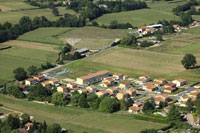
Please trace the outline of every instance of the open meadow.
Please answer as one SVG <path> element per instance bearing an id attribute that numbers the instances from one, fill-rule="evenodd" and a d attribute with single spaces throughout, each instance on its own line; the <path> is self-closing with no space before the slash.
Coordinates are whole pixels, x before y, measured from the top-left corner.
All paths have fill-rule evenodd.
<path id="1" fill-rule="evenodd" d="M 1 72 L 0 80 L 0 84 L 2 84 L 6 81 L 12 80 L 14 79 L 13 74 L 13 70 L 19 67 L 24 67 L 25 69 L 32 65 L 39 66 L 47 61 L 54 63 L 56 60 L 58 51 L 57 53 L 57 51 L 52 48 L 54 47 L 49 48 L 48 45 L 45 47 L 41 46 L 41 44 L 34 44 L 36 43 L 31 44 L 30 42 L 26 42 L 20 41 L 22 42 L 14 41 L 10 41 L 5 43 L 2 45 L 10 46 L 12 46 L 13 47 L 8 49 L 2 50 L 0 52 L 0 74 Z M 0 44 L 1 47 L 2 44 Z"/>
<path id="2" fill-rule="evenodd" d="M 21 112 L 30 114 L 35 120 L 43 122 L 44 120 L 48 123 L 57 123 L 69 130 L 70 130 L 76 133 L 82 133 L 85 131 L 89 133 L 123 133 L 129 133 L 134 131 L 134 133 L 138 133 L 142 130 L 149 128 L 153 128 L 157 129 L 162 127 L 166 125 L 165 124 L 155 123 L 146 121 L 138 120 L 132 118 L 114 115 L 115 114 L 106 114 L 98 112 L 88 111 L 90 110 L 79 109 L 71 107 L 58 107 L 47 105 L 40 104 L 24 100 L 16 99 L 8 96 L 2 95 L 0 93 L 0 104 L 3 104 L 4 106 L 14 110 L 20 111 Z"/>
<path id="3" fill-rule="evenodd" d="M 185 1 L 183 0 L 177 0 L 174 2 L 166 2 L 162 1 L 151 3 L 153 2 L 147 2 L 149 9 L 143 9 L 132 11 L 128 11 L 116 13 L 106 14 L 96 19 L 96 20 L 99 24 L 103 24 L 108 25 L 112 20 L 116 20 L 121 23 L 130 23 L 134 26 L 142 26 L 146 24 L 146 25 L 154 23 L 156 23 L 160 20 L 164 20 L 162 19 L 169 20 L 178 20 L 179 18 L 172 13 L 172 9 L 178 5 L 185 3 Z"/>
<path id="4" fill-rule="evenodd" d="M 109 46 L 114 40 L 118 38 L 122 38 L 124 35 L 125 37 L 128 32 L 128 30 L 120 29 L 113 30 L 109 29 L 105 29 L 93 27 L 70 28 L 54 28 L 50 27 L 52 28 L 40 28 L 30 32 L 26 33 L 23 35 L 19 36 L 17 40 L 19 40 L 31 42 L 36 42 L 40 43 L 57 45 L 61 45 L 67 42 L 70 43 L 73 47 L 78 49 L 81 48 L 87 48 L 96 50 L 98 49 L 102 49 Z"/>

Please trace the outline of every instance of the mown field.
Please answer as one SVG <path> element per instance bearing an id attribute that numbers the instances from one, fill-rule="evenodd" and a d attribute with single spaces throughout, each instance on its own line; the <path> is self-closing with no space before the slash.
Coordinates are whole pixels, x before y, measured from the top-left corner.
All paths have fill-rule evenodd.
<path id="1" fill-rule="evenodd" d="M 13 70 L 19 67 L 24 67 L 25 69 L 32 65 L 39 66 L 47 61 L 54 63 L 56 61 L 57 55 L 57 51 L 53 49 L 49 49 L 48 47 L 39 47 L 39 44 L 35 45 L 34 43 L 29 45 L 28 46 L 27 42 L 19 42 L 15 41 L 11 41 L 3 44 L 6 45 L 12 46 L 12 48 L 3 50 L 0 51 L 0 74 L 1 72 L 0 80 L 0 84 L 2 84 L 6 81 L 12 80 L 14 79 L 13 74 Z M 34 48 L 34 46 L 36 47 L 38 48 Z M 0 46 L 2 45 L 1 43 Z"/>
<path id="2" fill-rule="evenodd" d="M 61 45 L 67 42 L 71 44 L 74 48 L 86 48 L 84 47 L 91 49 L 102 49 L 110 45 L 112 41 L 113 41 L 118 38 L 121 38 L 126 35 L 128 31 L 126 30 L 119 30 L 121 29 L 114 30 L 108 29 L 104 29 L 93 27 L 84 27 L 80 28 L 40 28 L 30 32 L 26 33 L 25 34 L 20 36 L 17 40 L 42 43 L 49 44 L 57 45 Z"/>
<path id="3" fill-rule="evenodd" d="M 40 104 L 23 100 L 16 99 L 11 97 L 2 95 L 0 93 L 0 104 L 2 104 L 6 107 L 22 112 L 27 113 L 34 117 L 34 119 L 41 122 L 45 120 L 48 123 L 57 123 L 69 130 L 70 130 L 76 133 L 83 133 L 83 131 L 87 131 L 89 133 L 123 133 L 133 133 L 131 132 L 138 133 L 147 128 L 154 128 L 156 129 L 165 126 L 164 124 L 155 123 L 151 122 L 144 121 L 132 119 L 133 118 L 122 117 L 110 114 L 106 114 L 98 112 L 88 111 L 86 110 L 69 107 L 58 107 Z"/>
<path id="4" fill-rule="evenodd" d="M 0 13 L 0 23 L 10 22 L 15 24 L 16 23 L 24 16 L 28 16 L 33 19 L 34 17 L 39 16 L 45 16 L 47 19 L 52 20 L 56 20 L 58 19 L 66 13 L 73 14 L 73 15 L 77 15 L 78 14 L 71 10 L 66 10 L 65 7 L 58 7 L 59 15 L 60 16 L 54 16 L 51 9 L 47 8 L 43 9 L 39 9 L 38 7 L 32 6 L 28 4 L 24 3 L 24 1 L 22 0 L 1 0 L 0 3 L 0 9 L 2 9 L 2 11 Z"/>
<path id="5" fill-rule="evenodd" d="M 180 19 L 176 16 L 172 14 L 172 9 L 178 5 L 182 4 L 186 1 L 182 0 L 177 0 L 174 2 L 162 2 L 164 1 L 157 2 L 151 3 L 153 2 L 147 2 L 149 9 L 142 9 L 133 11 L 129 11 L 116 13 L 106 14 L 96 19 L 96 20 L 98 23 L 108 25 L 112 20 L 116 20 L 121 23 L 130 23 L 134 26 L 142 26 L 146 24 L 149 24 L 156 23 L 160 20 L 164 20 L 162 19 L 169 20 L 176 20 Z"/>
<path id="6" fill-rule="evenodd" d="M 148 51 L 137 50 L 125 48 L 115 48 L 117 49 L 110 50 L 95 56 L 88 58 L 84 60 L 78 61 L 65 67 L 73 73 L 65 75 L 65 77 L 75 78 L 80 76 L 85 75 L 91 72 L 95 72 L 101 70 L 108 70 L 113 73 L 120 73 L 128 75 L 131 77 L 137 77 L 143 75 L 149 75 L 153 78 L 157 78 L 162 77 L 172 80 L 176 78 L 183 78 L 189 81 L 199 81 L 200 75 L 199 69 L 195 70 L 188 70 L 186 71 L 181 64 L 181 60 L 184 55 L 171 54 L 163 53 Z M 197 59 L 199 62 L 200 56 L 197 56 Z"/>

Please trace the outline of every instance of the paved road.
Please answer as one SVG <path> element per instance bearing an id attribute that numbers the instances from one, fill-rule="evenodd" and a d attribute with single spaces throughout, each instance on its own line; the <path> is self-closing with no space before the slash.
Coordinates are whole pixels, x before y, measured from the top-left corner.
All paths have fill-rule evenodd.
<path id="1" fill-rule="evenodd" d="M 99 51 L 98 52 L 91 55 L 85 57 L 81 59 L 75 60 L 62 65 L 56 65 L 56 67 L 49 69 L 46 70 L 41 73 L 47 74 L 47 75 L 53 71 L 66 66 L 71 64 L 80 60 L 83 60 L 87 58 L 92 57 L 104 52 L 112 49 L 117 47 L 119 46 L 112 46 L 108 47 Z"/>
<path id="2" fill-rule="evenodd" d="M 179 100 L 180 98 L 181 97 L 188 93 L 189 93 L 194 90 L 196 89 L 193 87 L 190 87 L 186 88 L 186 90 L 177 94 L 169 96 L 172 98 L 176 98 L 175 99 Z"/>

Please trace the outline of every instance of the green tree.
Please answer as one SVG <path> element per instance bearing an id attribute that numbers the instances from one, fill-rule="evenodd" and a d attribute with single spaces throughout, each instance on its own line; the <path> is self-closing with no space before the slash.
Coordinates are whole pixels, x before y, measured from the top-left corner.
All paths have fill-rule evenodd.
<path id="1" fill-rule="evenodd" d="M 52 103 L 56 106 L 63 106 L 67 105 L 68 101 L 66 98 L 66 97 L 63 93 L 57 92 L 53 94 L 52 99 Z"/>
<path id="2" fill-rule="evenodd" d="M 31 66 L 27 69 L 29 75 L 36 75 L 37 73 L 37 67 L 33 65 Z"/>
<path id="3" fill-rule="evenodd" d="M 15 79 L 20 81 L 26 79 L 27 77 L 27 73 L 24 68 L 18 67 L 20 68 L 18 68 L 13 71 Z"/>
<path id="4" fill-rule="evenodd" d="M 52 12 L 55 16 L 59 16 L 59 12 L 57 8 L 54 7 L 52 10 Z"/>
<path id="5" fill-rule="evenodd" d="M 101 101 L 99 108 L 100 111 L 108 113 L 112 113 L 118 111 L 120 108 L 120 104 L 118 100 L 114 98 L 106 97 Z"/>
<path id="6" fill-rule="evenodd" d="M 193 103 L 191 98 L 189 98 L 186 104 L 187 106 L 188 113 L 189 112 L 191 112 L 193 108 Z"/>
<path id="7" fill-rule="evenodd" d="M 200 116 L 200 92 L 197 96 L 195 103 L 196 111 Z"/>
<path id="8" fill-rule="evenodd" d="M 80 94 L 76 91 L 72 93 L 71 102 L 73 106 L 78 106 L 79 104 Z"/>
<path id="9" fill-rule="evenodd" d="M 27 123 L 28 122 L 30 122 L 30 115 L 25 113 L 24 114 L 23 113 L 21 117 L 22 119 L 22 123 L 23 125 Z"/>
<path id="10" fill-rule="evenodd" d="M 17 98 L 24 98 L 25 97 L 22 91 L 16 86 L 10 86 L 12 87 L 8 87 L 6 91 L 7 91 L 8 94 L 12 95 Z"/>
<path id="11" fill-rule="evenodd" d="M 158 41 L 162 41 L 163 39 L 161 34 L 158 34 L 157 33 L 156 38 Z"/>
<path id="12" fill-rule="evenodd" d="M 152 113 L 152 112 L 155 108 L 153 104 L 149 101 L 145 102 L 145 103 L 142 111 L 147 114 Z"/>
<path id="13" fill-rule="evenodd" d="M 82 93 L 79 100 L 79 106 L 82 108 L 89 108 L 89 106 L 87 100 L 87 94 L 83 93 Z"/>
<path id="14" fill-rule="evenodd" d="M 181 119 L 180 113 L 177 107 L 173 104 L 172 104 L 168 113 L 168 119 L 171 121 L 180 121 Z"/>
<path id="15" fill-rule="evenodd" d="M 49 126 L 48 125 L 47 132 L 48 133 L 61 133 L 61 128 L 59 124 L 54 124 Z"/>
<path id="16" fill-rule="evenodd" d="M 132 46 L 136 45 L 137 40 L 135 36 L 131 35 L 125 37 L 121 40 L 120 44 L 123 45 L 131 46 L 134 45 Z"/>
<path id="17" fill-rule="evenodd" d="M 186 54 L 181 61 L 181 62 L 185 69 L 188 69 L 195 66 L 197 62 L 196 61 L 196 57 L 194 55 L 190 54 Z"/>
<path id="18" fill-rule="evenodd" d="M 127 110 L 128 109 L 127 102 L 124 100 L 120 100 L 120 109 L 123 110 Z"/>

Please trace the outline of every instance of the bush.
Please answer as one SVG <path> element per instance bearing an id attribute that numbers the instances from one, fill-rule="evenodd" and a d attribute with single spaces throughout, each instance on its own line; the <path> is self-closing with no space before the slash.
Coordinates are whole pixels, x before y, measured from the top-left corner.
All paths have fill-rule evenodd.
<path id="1" fill-rule="evenodd" d="M 145 115 L 134 115 L 134 118 L 140 120 L 153 121 L 153 122 L 162 123 L 166 123 L 164 124 L 168 123 L 168 120 L 165 118 L 160 118 L 148 115 L 149 116 Z"/>
<path id="2" fill-rule="evenodd" d="M 148 47 L 153 45 L 153 42 L 144 41 L 140 43 L 140 46 L 143 47 Z"/>

